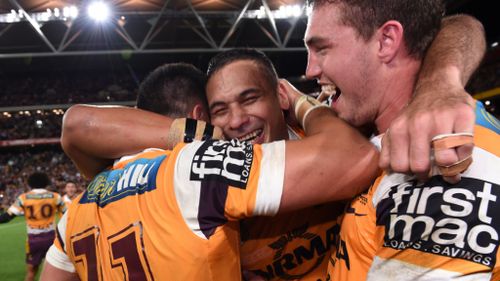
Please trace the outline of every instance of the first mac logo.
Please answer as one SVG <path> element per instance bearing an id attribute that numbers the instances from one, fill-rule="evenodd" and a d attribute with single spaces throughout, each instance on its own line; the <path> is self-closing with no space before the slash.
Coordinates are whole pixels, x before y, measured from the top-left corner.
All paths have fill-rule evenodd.
<path id="1" fill-rule="evenodd" d="M 218 141 L 210 140 L 203 143 L 194 155 L 192 162 L 190 180 L 203 181 L 212 180 L 224 182 L 231 186 L 245 189 L 247 184 L 253 159 L 253 146 L 248 143 L 235 140 L 227 141 Z"/>
<path id="2" fill-rule="evenodd" d="M 500 217 L 496 215 L 500 212 L 500 186 L 495 184 L 471 178 L 464 178 L 457 184 L 453 185 L 443 182 L 440 177 L 435 177 L 422 185 L 415 182 L 406 182 L 392 187 L 388 197 L 382 200 L 377 207 L 377 224 L 385 226 L 384 246 L 400 250 L 408 248 L 439 255 L 467 260 L 490 267 L 494 266 L 496 262 L 496 255 L 499 243 Z"/>

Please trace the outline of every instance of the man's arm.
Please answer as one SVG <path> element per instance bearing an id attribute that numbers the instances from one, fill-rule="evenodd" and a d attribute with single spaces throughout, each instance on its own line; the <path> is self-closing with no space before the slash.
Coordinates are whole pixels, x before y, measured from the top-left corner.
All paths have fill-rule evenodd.
<path id="1" fill-rule="evenodd" d="M 80 280 L 78 276 L 75 272 L 69 272 L 55 267 L 48 262 L 45 262 L 44 265 L 40 280 L 55 281 L 76 281 Z"/>
<path id="2" fill-rule="evenodd" d="M 2 213 L 0 216 L 0 223 L 6 223 L 11 221 L 16 215 L 12 214 L 11 213 L 7 211 L 7 212 Z"/>
<path id="3" fill-rule="evenodd" d="M 285 172 L 284 187 L 279 212 L 285 212 L 327 202 L 349 199 L 366 189 L 378 174 L 378 153 L 375 147 L 370 143 L 357 131 L 335 116 L 331 109 L 321 108 L 312 112 L 306 123 L 307 137 L 298 141 L 286 141 Z"/>
<path id="4" fill-rule="evenodd" d="M 405 172 L 410 171 L 417 174 L 421 178 L 426 178 L 430 167 L 430 142 L 433 137 L 440 134 L 461 133 L 472 133 L 475 121 L 474 110 L 474 101 L 464 88 L 468 80 L 480 63 L 485 52 L 486 43 L 482 24 L 472 17 L 464 15 L 449 16 L 443 20 L 441 29 L 429 49 L 423 63 L 416 86 L 413 100 L 400 116 L 394 120 L 384 138 L 380 162 L 381 168 L 388 168 L 396 172 Z M 435 164 L 444 166 L 451 165 L 471 154 L 473 145 L 465 145 L 455 149 L 446 149 L 435 153 Z M 451 181 L 457 181 L 459 177 L 447 178 Z"/>
<path id="5" fill-rule="evenodd" d="M 73 161 L 83 175 L 87 178 L 91 178 L 111 164 L 113 160 L 124 155 L 136 153 L 148 147 L 167 148 L 167 134 L 173 119 L 158 114 L 128 107 L 100 107 L 88 105 L 74 105 L 66 112 L 63 120 L 61 142 L 64 151 Z"/>
<path id="6" fill-rule="evenodd" d="M 375 147 L 363 136 L 359 132 L 337 117 L 331 108 L 325 107 L 319 107 L 304 115 L 304 111 L 296 110 L 300 116 L 291 115 L 303 125 L 307 137 L 297 141 L 287 141 L 285 149 L 285 170 L 284 187 L 280 205 L 279 212 L 294 210 L 327 202 L 349 199 L 368 188 L 378 174 L 378 153 Z M 285 87 L 293 112 L 299 96 L 298 91 L 285 81 L 280 84 Z"/>

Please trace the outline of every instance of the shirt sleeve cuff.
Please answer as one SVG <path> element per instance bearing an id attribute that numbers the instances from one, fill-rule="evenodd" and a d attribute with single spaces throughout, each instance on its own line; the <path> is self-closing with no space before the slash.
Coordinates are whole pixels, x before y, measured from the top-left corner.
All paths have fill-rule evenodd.
<path id="1" fill-rule="evenodd" d="M 62 252 L 54 245 L 52 245 L 46 255 L 46 261 L 56 268 L 69 272 L 74 273 L 75 271 L 74 265 L 71 262 L 66 254 Z"/>

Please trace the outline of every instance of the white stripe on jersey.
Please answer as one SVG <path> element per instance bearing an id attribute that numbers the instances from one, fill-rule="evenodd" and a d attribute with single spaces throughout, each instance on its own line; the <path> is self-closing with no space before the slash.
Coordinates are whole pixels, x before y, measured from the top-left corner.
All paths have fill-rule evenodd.
<path id="1" fill-rule="evenodd" d="M 46 255 L 46 262 L 59 269 L 69 272 L 76 272 L 74 265 L 73 265 L 66 254 L 62 252 L 53 244 L 49 249 Z"/>
<path id="2" fill-rule="evenodd" d="M 196 152 L 203 143 L 196 141 L 183 147 L 180 152 L 176 160 L 174 174 L 174 191 L 179 208 L 183 218 L 190 230 L 194 232 L 198 236 L 202 238 L 207 239 L 201 230 L 198 219 L 198 211 L 200 200 L 201 182 L 197 181 L 190 181 L 191 164 Z"/>
<path id="3" fill-rule="evenodd" d="M 58 234 L 59 234 L 62 241 L 64 241 L 65 244 L 60 246 L 63 246 L 65 252 L 69 252 L 68 251 L 65 238 L 66 237 L 66 233 L 68 212 L 65 212 L 59 221 L 57 226 Z"/>
<path id="4" fill-rule="evenodd" d="M 75 272 L 74 266 L 67 255 L 61 251 L 53 244 L 49 249 L 46 255 L 46 261 L 55 267 L 65 271 L 71 272 Z M 59 221 L 58 226 L 58 234 L 61 239 L 64 243 L 63 247 L 66 252 L 68 251 L 65 238 L 66 236 L 67 217 L 68 212 L 66 212 Z"/>
<path id="5" fill-rule="evenodd" d="M 285 141 L 280 141 L 262 145 L 263 157 L 260 162 L 260 173 L 257 190 L 256 201 L 252 216 L 259 215 L 266 215 L 271 216 L 276 214 L 279 208 L 284 182 L 285 154 Z M 201 238 L 208 239 L 201 231 L 198 218 L 200 202 L 201 182 L 190 180 L 191 166 L 195 154 L 203 143 L 196 141 L 182 148 L 176 160 L 174 180 L 174 191 L 179 208 L 185 222 L 191 231 Z"/>
<path id="6" fill-rule="evenodd" d="M 285 141 L 279 141 L 277 142 L 268 143 L 262 145 L 263 157 L 261 161 L 260 173 L 256 198 L 256 204 L 253 216 L 263 215 L 272 216 L 276 214 L 279 208 L 281 200 L 281 196 L 283 191 L 285 166 Z"/>
<path id="7" fill-rule="evenodd" d="M 490 280 L 491 276 L 491 272 L 485 273 L 480 273 L 463 276 L 462 277 L 460 272 L 449 271 L 441 269 L 431 269 L 426 267 L 422 267 L 404 262 L 399 260 L 393 259 L 386 260 L 375 256 L 366 280 L 373 281 L 383 280 L 412 281 L 416 280 L 421 281 L 429 281 L 452 280 L 450 279 L 461 281 L 484 280 Z"/>

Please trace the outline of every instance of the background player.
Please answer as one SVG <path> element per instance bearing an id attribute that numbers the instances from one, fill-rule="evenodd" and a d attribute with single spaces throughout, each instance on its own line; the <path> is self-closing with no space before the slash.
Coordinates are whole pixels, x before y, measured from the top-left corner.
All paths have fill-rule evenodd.
<path id="1" fill-rule="evenodd" d="M 9 208 L 7 212 L 0 215 L 0 223 L 5 223 L 17 216 L 24 215 L 26 220 L 27 230 L 28 235 L 26 245 L 26 264 L 27 262 L 25 281 L 34 280 L 39 267 L 49 248 L 53 243 L 55 236 L 55 220 L 57 213 L 61 213 L 65 211 L 65 207 L 60 195 L 56 192 L 48 191 L 46 188 L 51 184 L 48 176 L 44 173 L 34 173 L 28 179 L 28 184 L 31 190 L 20 195 L 16 199 L 15 203 Z"/>

